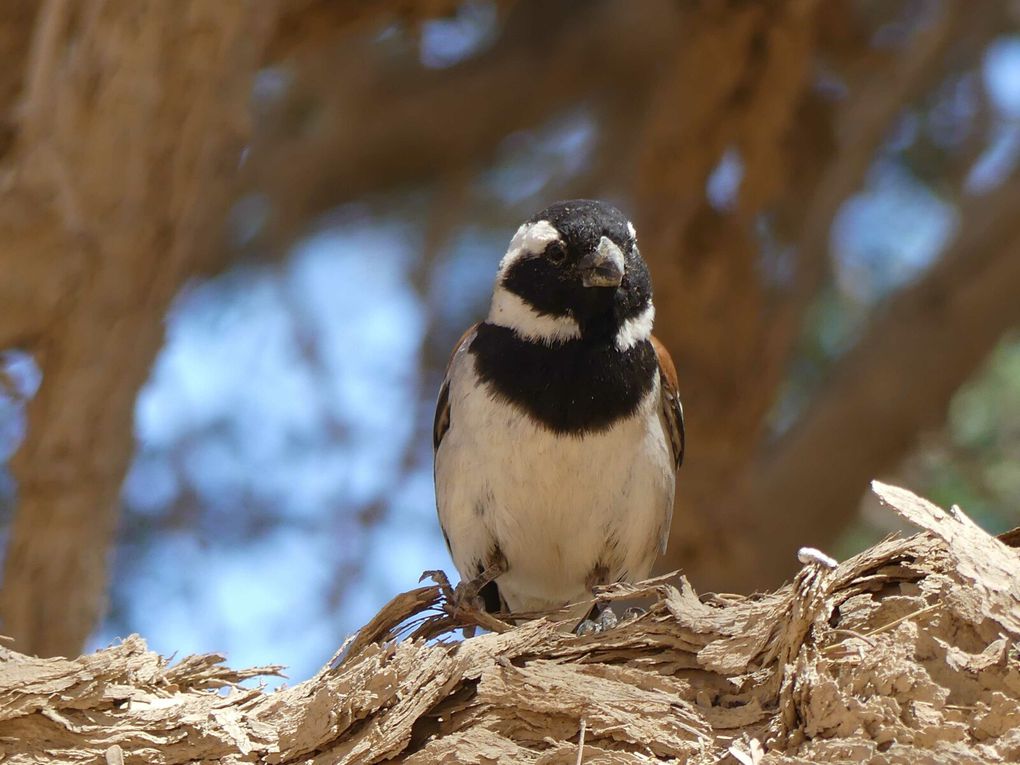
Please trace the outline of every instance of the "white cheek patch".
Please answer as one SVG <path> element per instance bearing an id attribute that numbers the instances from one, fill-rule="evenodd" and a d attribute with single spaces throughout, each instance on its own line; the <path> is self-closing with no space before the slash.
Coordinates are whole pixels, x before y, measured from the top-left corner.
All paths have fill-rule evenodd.
<path id="1" fill-rule="evenodd" d="M 653 303 L 649 303 L 647 307 L 638 315 L 628 319 L 623 323 L 616 336 L 615 344 L 618 350 L 625 351 L 650 338 L 654 321 L 655 311 Z"/>
<path id="2" fill-rule="evenodd" d="M 506 254 L 500 262 L 498 271 L 497 282 L 500 280 L 510 265 L 525 257 L 540 255 L 550 243 L 561 238 L 558 230 L 549 221 L 542 220 L 532 223 L 526 223 L 519 227 L 511 241 Z"/>
<path id="3" fill-rule="evenodd" d="M 632 239 L 636 242 L 637 236 L 636 230 L 633 224 L 628 221 L 627 225 L 628 231 Z"/>
<path id="4" fill-rule="evenodd" d="M 521 298 L 502 287 L 503 276 L 512 265 L 520 260 L 542 254 L 550 243 L 561 239 L 559 231 L 545 219 L 531 223 L 525 223 L 517 231 L 500 263 L 488 318 L 488 323 L 512 329 L 521 338 L 550 344 L 580 338 L 580 327 L 574 319 L 568 316 L 554 316 L 542 315 Z"/>
<path id="5" fill-rule="evenodd" d="M 541 315 L 521 298 L 497 284 L 493 296 L 487 323 L 512 329 L 520 338 L 551 344 L 581 338 L 580 328 L 575 319 L 567 316 L 555 316 Z"/>

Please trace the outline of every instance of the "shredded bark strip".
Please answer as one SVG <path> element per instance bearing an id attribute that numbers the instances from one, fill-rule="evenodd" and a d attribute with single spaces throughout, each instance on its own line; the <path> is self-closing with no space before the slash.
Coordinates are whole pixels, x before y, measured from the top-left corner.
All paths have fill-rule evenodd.
<path id="1" fill-rule="evenodd" d="M 882 504 L 925 531 L 907 539 L 889 539 L 835 567 L 820 553 L 805 551 L 796 581 L 775 592 L 752 596 L 698 595 L 683 577 L 665 577 L 638 585 L 618 585 L 599 593 L 607 601 L 643 596 L 655 599 L 648 612 L 605 633 L 576 637 L 546 618 L 513 627 L 488 617 L 485 634 L 459 642 L 453 629 L 473 626 L 474 613 L 453 608 L 445 582 L 398 595 L 315 678 L 275 692 L 243 687 L 242 681 L 279 672 L 278 666 L 232 671 L 216 656 L 191 656 L 172 666 L 135 635 L 115 646 L 75 659 L 37 659 L 6 650 L 0 656 L 0 748 L 8 763 L 375 763 L 631 763 L 665 761 L 687 763 L 1003 763 L 1020 761 L 1020 554 L 983 531 L 955 507 L 949 513 L 902 489 L 874 484 Z"/>

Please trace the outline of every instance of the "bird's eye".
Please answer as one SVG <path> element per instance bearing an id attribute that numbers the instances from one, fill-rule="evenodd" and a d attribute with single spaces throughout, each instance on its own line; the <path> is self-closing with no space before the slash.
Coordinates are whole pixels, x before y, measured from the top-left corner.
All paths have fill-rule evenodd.
<path id="1" fill-rule="evenodd" d="M 545 256 L 553 265 L 560 265 L 566 260 L 567 254 L 567 250 L 561 241 L 553 241 L 546 247 Z"/>

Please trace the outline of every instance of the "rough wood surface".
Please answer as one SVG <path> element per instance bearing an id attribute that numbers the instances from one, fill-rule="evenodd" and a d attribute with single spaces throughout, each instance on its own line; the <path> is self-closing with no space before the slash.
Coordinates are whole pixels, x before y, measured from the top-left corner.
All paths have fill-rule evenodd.
<path id="1" fill-rule="evenodd" d="M 855 762 L 890 763 L 1001 763 L 1020 759 L 1019 554 L 981 530 L 956 508 L 948 513 L 902 489 L 874 484 L 882 503 L 925 531 L 908 539 L 891 539 L 835 567 L 808 551 L 794 583 L 768 595 L 699 597 L 685 579 L 668 578 L 604 590 L 606 601 L 644 596 L 655 600 L 646 614 L 604 634 L 576 637 L 547 619 L 509 627 L 460 642 L 451 639 L 451 624 L 469 624 L 472 614 L 452 609 L 443 583 L 399 595 L 314 678 L 273 693 L 239 683 L 278 668 L 230 671 L 217 656 L 191 656 L 174 665 L 149 650 L 137 635 L 88 657 L 39 659 L 7 651 L 0 655 L 0 746 L 5 761 L 14 763 L 155 762 L 361 763 L 395 761 L 414 763 L 632 763 L 653 761 L 759 763 Z"/>
<path id="2" fill-rule="evenodd" d="M 199 273 L 220 268 L 229 255 L 220 232 L 248 129 L 246 117 L 252 75 L 273 22 L 275 2 L 249 3 L 233 0 L 215 3 L 120 0 L 88 4 L 50 0 L 39 4 L 22 105 L 17 147 L 0 174 L 0 349 L 13 345 L 33 354 L 42 372 L 43 384 L 27 408 L 27 434 L 10 466 L 18 486 L 18 508 L 7 539 L 0 609 L 5 631 L 33 652 L 48 655 L 78 652 L 103 611 L 110 551 L 117 520 L 119 488 L 132 455 L 135 400 L 161 344 L 168 305 L 185 282 Z"/>

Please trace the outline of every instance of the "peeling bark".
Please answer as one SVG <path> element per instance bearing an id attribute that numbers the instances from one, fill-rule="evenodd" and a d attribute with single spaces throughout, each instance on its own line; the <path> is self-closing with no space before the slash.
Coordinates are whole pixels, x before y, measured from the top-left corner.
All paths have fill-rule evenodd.
<path id="1" fill-rule="evenodd" d="M 364 763 L 398 761 L 413 763 L 633 763 L 665 760 L 689 763 L 737 762 L 774 765 L 813 762 L 1006 763 L 1020 758 L 1020 661 L 1014 645 L 1020 636 L 1020 554 L 981 530 L 955 508 L 950 514 L 900 488 L 874 485 L 882 504 L 926 531 L 910 538 L 889 540 L 837 566 L 809 553 L 793 584 L 758 597 L 698 596 L 686 581 L 665 577 L 638 585 L 612 586 L 599 595 L 606 601 L 648 596 L 655 602 L 645 614 L 605 633 L 577 638 L 545 618 L 516 627 L 489 623 L 500 631 L 459 642 L 427 641 L 471 620 L 472 613 L 451 608 L 441 586 L 425 587 L 394 599 L 339 657 L 308 681 L 272 693 L 237 686 L 240 681 L 278 668 L 231 671 L 215 656 L 188 657 L 173 667 L 134 636 L 119 645 L 76 659 L 35 659 L 8 651 L 0 655 L 0 746 L 11 763 L 145 762 L 164 763 Z"/>

